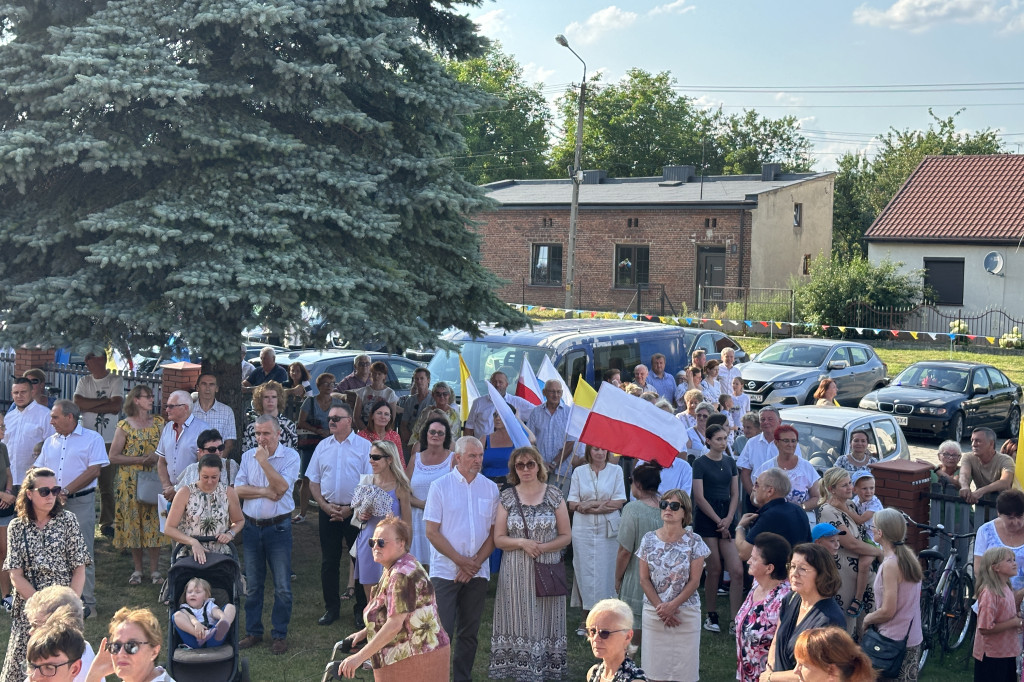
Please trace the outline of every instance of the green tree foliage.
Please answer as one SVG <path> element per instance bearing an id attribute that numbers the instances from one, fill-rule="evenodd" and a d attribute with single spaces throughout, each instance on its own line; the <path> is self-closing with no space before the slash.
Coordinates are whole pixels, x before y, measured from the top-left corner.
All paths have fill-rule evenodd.
<path id="1" fill-rule="evenodd" d="M 463 118 L 466 152 L 454 163 L 470 183 L 481 184 L 505 179 L 538 178 L 546 175 L 546 156 L 548 149 L 548 129 L 552 117 L 541 91 L 541 84 L 529 84 L 524 80 L 522 67 L 513 57 L 502 52 L 500 44 L 494 43 L 482 57 L 467 60 L 446 62 L 448 70 L 459 82 L 472 85 L 495 96 L 479 112 Z"/>
<path id="2" fill-rule="evenodd" d="M 865 202 L 866 190 L 865 186 L 870 180 L 870 166 L 866 158 L 857 154 L 847 153 L 839 158 L 834 188 L 832 253 L 843 258 L 867 255 L 866 243 L 863 238 L 866 231 L 873 221 L 875 214 Z"/>
<path id="3" fill-rule="evenodd" d="M 0 230 L 6 253 L 0 264 L 0 308 L 6 311 L 0 344 L 82 345 L 97 342 L 137 348 L 176 335 L 205 356 L 237 364 L 239 332 L 245 327 L 301 328 L 303 305 L 317 310 L 327 328 L 351 339 L 377 338 L 396 348 L 432 340 L 432 330 L 452 325 L 474 331 L 482 320 L 517 326 L 523 321 L 493 294 L 495 279 L 478 262 L 477 242 L 465 219 L 485 205 L 480 192 L 457 173 L 449 159 L 464 149 L 458 120 L 486 101 L 481 93 L 452 79 L 436 56 L 467 57 L 480 54 L 483 43 L 470 20 L 454 12 L 450 1 L 226 0 L 48 2 L 25 0 L 0 7 L 0 188 Z"/>
<path id="4" fill-rule="evenodd" d="M 818 325 L 853 325 L 851 304 L 858 301 L 864 302 L 875 308 L 908 307 L 920 302 L 923 294 L 922 273 L 918 271 L 907 273 L 901 271 L 902 264 L 887 260 L 875 265 L 859 254 L 855 254 L 848 259 L 833 255 L 829 256 L 821 255 L 812 262 L 809 279 L 794 284 L 798 319 Z"/>
<path id="5" fill-rule="evenodd" d="M 743 114 L 731 116 L 724 120 L 723 130 L 719 135 L 719 145 L 725 152 L 723 174 L 760 174 L 764 163 L 781 162 L 783 172 L 809 172 L 813 163 L 810 158 L 811 143 L 799 133 L 799 123 L 793 115 L 774 120 L 761 116 L 754 110 L 745 110 Z"/>

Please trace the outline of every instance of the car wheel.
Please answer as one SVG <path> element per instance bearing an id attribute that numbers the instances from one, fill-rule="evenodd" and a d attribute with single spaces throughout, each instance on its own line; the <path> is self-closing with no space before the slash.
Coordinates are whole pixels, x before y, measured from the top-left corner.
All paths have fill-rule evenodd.
<path id="1" fill-rule="evenodd" d="M 1017 438 L 1019 433 L 1020 421 L 1021 416 L 1019 407 L 1014 406 L 1011 409 L 1008 416 L 1007 422 L 1003 429 L 1003 436 L 1010 438 Z"/>
<path id="2" fill-rule="evenodd" d="M 963 414 L 958 412 L 953 416 L 946 433 L 948 438 L 958 443 L 962 442 L 964 427 L 964 419 Z"/>

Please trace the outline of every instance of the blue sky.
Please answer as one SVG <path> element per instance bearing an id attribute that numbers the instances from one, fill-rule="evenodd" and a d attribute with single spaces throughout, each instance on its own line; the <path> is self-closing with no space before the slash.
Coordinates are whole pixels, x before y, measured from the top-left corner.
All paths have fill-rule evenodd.
<path id="1" fill-rule="evenodd" d="M 814 147 L 817 170 L 833 170 L 837 156 L 846 151 L 873 152 L 872 137 L 892 128 L 926 128 L 929 106 L 943 119 L 963 107 L 957 126 L 974 131 L 988 127 L 1001 131 L 1010 150 L 1024 152 L 1024 0 L 866 0 L 858 3 L 835 0 L 795 0 L 776 2 L 737 0 L 620 0 L 614 4 L 598 0 L 491 0 L 469 13 L 486 35 L 497 40 L 523 65 L 528 79 L 545 83 L 544 94 L 552 100 L 582 78 L 582 64 L 553 38 L 564 32 L 574 50 L 587 62 L 588 74 L 601 69 L 605 82 L 618 80 L 630 68 L 672 72 L 681 93 L 709 105 L 722 104 L 727 114 L 749 107 L 771 117 L 795 115 Z M 845 87 L 848 92 L 820 92 Z"/>

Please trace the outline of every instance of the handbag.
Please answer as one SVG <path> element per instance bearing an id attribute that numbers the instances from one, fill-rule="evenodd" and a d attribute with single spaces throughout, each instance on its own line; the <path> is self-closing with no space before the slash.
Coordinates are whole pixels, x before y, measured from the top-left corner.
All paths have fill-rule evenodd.
<path id="1" fill-rule="evenodd" d="M 874 628 L 866 630 L 861 639 L 861 647 L 871 660 L 873 668 L 877 670 L 880 677 L 887 678 L 898 678 L 905 658 L 910 627 L 908 627 L 907 635 L 901 640 L 892 639 L 883 635 Z"/>
<path id="2" fill-rule="evenodd" d="M 533 561 L 535 577 L 535 591 L 537 597 L 549 597 L 566 596 L 568 592 L 568 585 L 564 563 L 560 561 L 550 564 L 542 563 L 538 560 Z M 527 539 L 531 539 L 529 533 L 528 524 L 517 492 L 513 486 L 512 490 L 518 510 L 524 521 L 524 533 Z"/>
<path id="3" fill-rule="evenodd" d="M 150 505 L 156 505 L 163 489 L 162 483 L 158 473 L 154 470 L 140 470 L 137 476 L 137 483 L 136 498 L 138 502 Z"/>

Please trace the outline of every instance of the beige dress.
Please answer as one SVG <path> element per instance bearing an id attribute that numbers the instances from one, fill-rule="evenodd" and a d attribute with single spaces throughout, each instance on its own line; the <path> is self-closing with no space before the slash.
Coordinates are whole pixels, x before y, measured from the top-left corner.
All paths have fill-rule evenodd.
<path id="1" fill-rule="evenodd" d="M 212 493 L 205 493 L 198 487 L 198 483 L 193 483 L 188 486 L 190 494 L 178 528 L 183 533 L 190 536 L 215 536 L 227 532 L 231 525 L 226 485 L 222 481 Z M 215 542 L 202 543 L 206 551 L 228 554 L 229 550 L 226 545 Z M 184 552 L 191 555 L 191 547 L 184 546 Z"/>

